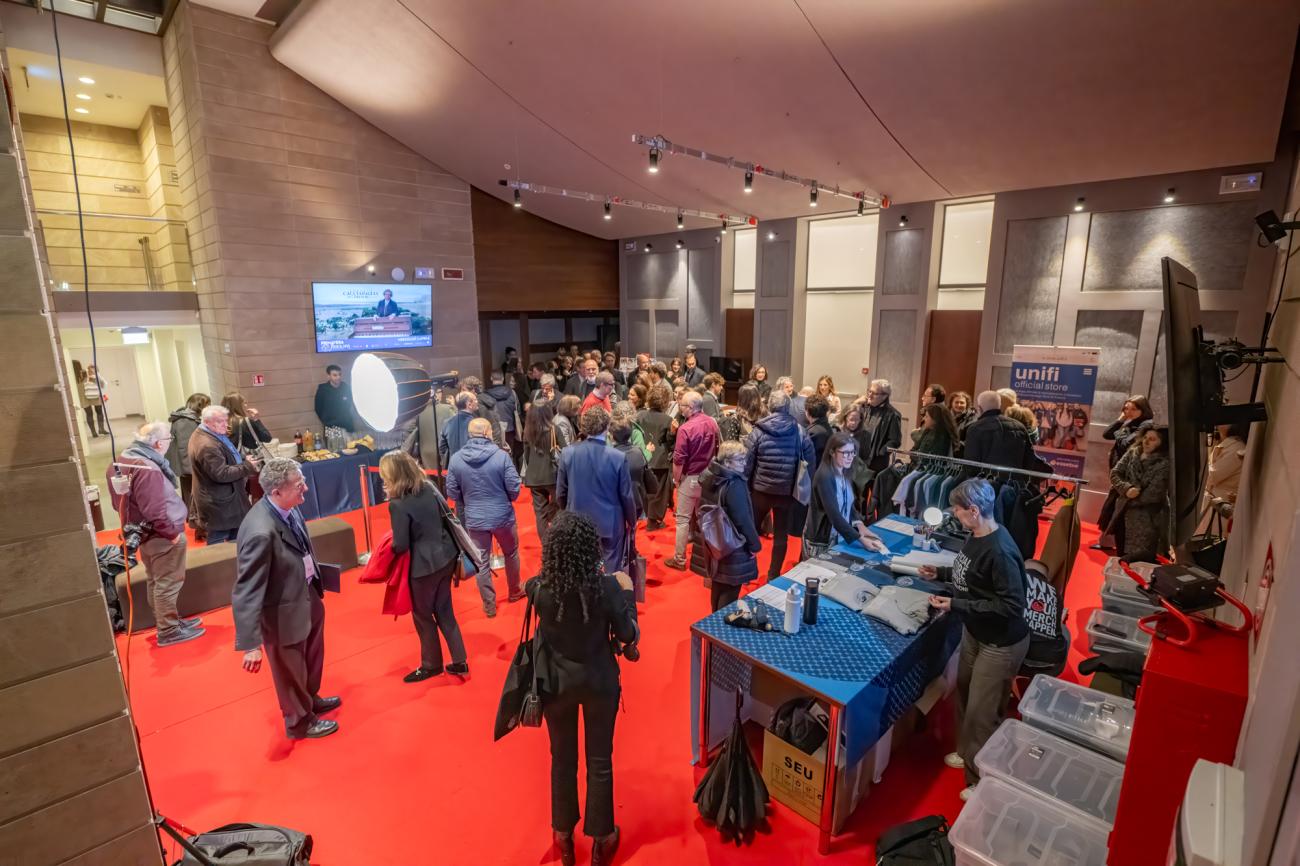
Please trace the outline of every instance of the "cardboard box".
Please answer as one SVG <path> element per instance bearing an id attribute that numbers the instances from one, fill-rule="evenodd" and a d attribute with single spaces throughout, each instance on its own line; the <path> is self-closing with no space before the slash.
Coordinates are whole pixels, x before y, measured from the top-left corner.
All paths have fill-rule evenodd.
<path id="1" fill-rule="evenodd" d="M 820 821 L 825 779 L 825 745 L 813 755 L 808 755 L 775 735 L 769 730 L 764 731 L 762 775 L 772 798 L 786 805 L 816 825 Z"/>

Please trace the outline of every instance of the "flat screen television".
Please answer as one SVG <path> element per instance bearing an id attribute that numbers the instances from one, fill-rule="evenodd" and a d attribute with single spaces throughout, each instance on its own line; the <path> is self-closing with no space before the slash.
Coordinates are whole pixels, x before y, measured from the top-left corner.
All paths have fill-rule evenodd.
<path id="1" fill-rule="evenodd" d="M 1165 310 L 1164 316 L 1170 461 L 1171 546 L 1176 547 L 1185 543 L 1195 531 L 1200 516 L 1201 490 L 1205 479 L 1207 419 L 1202 416 L 1206 395 L 1202 393 L 1200 366 L 1201 316 L 1196 277 L 1189 269 L 1165 256 L 1162 260 L 1162 270 Z"/>
<path id="2" fill-rule="evenodd" d="M 432 288 L 430 284 L 312 282 L 316 349 L 319 353 L 432 347 Z"/>

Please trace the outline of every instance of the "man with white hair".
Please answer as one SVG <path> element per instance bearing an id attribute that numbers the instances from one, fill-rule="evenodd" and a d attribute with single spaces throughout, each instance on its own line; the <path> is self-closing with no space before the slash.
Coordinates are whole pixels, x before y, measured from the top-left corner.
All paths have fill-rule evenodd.
<path id="1" fill-rule="evenodd" d="M 493 539 L 500 546 L 505 562 L 509 603 L 524 598 L 520 575 L 519 540 L 516 518 L 512 503 L 517 499 L 521 489 L 521 481 L 509 454 L 493 442 L 491 424 L 484 418 L 473 418 L 468 425 L 468 442 L 451 458 L 446 478 L 446 494 L 448 499 L 458 504 L 459 517 L 476 545 L 485 552 L 490 552 Z M 489 563 L 486 558 L 476 577 L 485 613 L 489 617 L 496 617 L 497 599 Z"/>
<path id="2" fill-rule="evenodd" d="M 684 571 L 687 567 L 686 550 L 690 534 L 690 523 L 698 507 L 701 494 L 699 476 L 706 470 L 716 454 L 721 435 L 717 422 L 702 411 L 702 394 L 688 389 L 683 392 L 678 401 L 678 418 L 680 422 L 676 435 L 673 459 L 673 475 L 677 488 L 675 518 L 676 528 L 674 556 L 665 559 L 664 564 L 671 568 Z"/>
<path id="3" fill-rule="evenodd" d="M 900 447 L 902 440 L 902 420 L 900 411 L 890 403 L 893 388 L 888 380 L 877 379 L 870 382 L 862 415 L 860 440 L 863 444 L 858 455 L 874 473 L 879 473 L 888 465 L 890 458 L 889 449 Z"/>
<path id="4" fill-rule="evenodd" d="M 576 375 L 569 379 L 565 387 L 565 393 L 576 396 L 583 400 L 597 388 L 598 362 L 592 358 L 581 359 Z"/>
<path id="5" fill-rule="evenodd" d="M 165 647 L 195 639 L 204 633 L 198 617 L 182 620 L 177 613 L 177 600 L 185 578 L 187 509 L 176 490 L 178 479 L 164 456 L 172 438 L 168 422 L 154 421 L 140 427 L 134 440 L 108 469 L 106 476 L 113 506 L 118 513 L 126 536 L 128 527 L 137 527 L 140 534 L 138 552 L 147 576 L 147 600 L 155 618 L 157 646 Z"/>
<path id="6" fill-rule="evenodd" d="M 206 532 L 208 545 L 234 540 L 239 526 L 250 506 L 247 478 L 258 473 L 260 466 L 256 461 L 241 454 L 229 437 L 229 411 L 218 403 L 204 409 L 201 414 L 201 424 L 192 435 L 188 447 L 193 473 L 193 504 L 198 513 L 199 522 Z"/>
<path id="7" fill-rule="evenodd" d="M 306 524 L 298 510 L 308 489 L 299 464 L 290 458 L 268 459 L 258 478 L 265 496 L 251 509 L 239 527 L 237 541 L 237 577 L 232 593 L 232 610 L 235 628 L 235 649 L 243 653 L 242 668 L 251 673 L 259 672 L 265 654 L 284 721 L 286 734 L 290 739 L 321 738 L 337 731 L 339 723 L 319 717 L 341 707 L 341 697 L 320 697 L 324 655 L 324 584 Z"/>
<path id="8" fill-rule="evenodd" d="M 986 390 L 976 396 L 976 406 L 980 413 L 978 417 L 967 429 L 966 445 L 963 455 L 964 459 L 984 464 L 1051 473 L 1051 466 L 1037 455 L 1024 425 L 1018 421 L 1003 414 L 1004 398 L 1000 391 Z"/>

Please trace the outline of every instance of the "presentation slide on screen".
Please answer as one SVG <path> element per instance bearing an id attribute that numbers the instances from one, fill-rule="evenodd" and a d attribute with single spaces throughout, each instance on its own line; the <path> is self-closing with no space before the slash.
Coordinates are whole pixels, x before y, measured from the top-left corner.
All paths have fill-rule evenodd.
<path id="1" fill-rule="evenodd" d="M 430 284 L 328 283 L 313 283 L 313 291 L 316 349 L 319 353 L 361 350 L 374 350 L 428 347 L 432 345 L 431 321 L 432 293 Z"/>

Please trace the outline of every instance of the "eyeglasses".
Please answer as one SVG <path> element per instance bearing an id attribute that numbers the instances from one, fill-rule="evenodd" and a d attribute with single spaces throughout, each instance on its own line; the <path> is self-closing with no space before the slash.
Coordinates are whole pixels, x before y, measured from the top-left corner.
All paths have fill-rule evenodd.
<path id="1" fill-rule="evenodd" d="M 849 456 L 856 455 L 856 448 L 843 448 L 836 451 L 837 455 L 842 455 Z"/>

